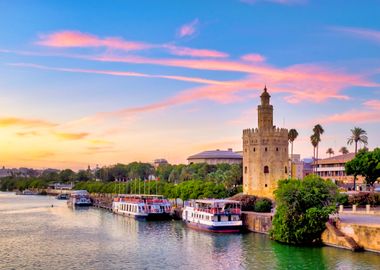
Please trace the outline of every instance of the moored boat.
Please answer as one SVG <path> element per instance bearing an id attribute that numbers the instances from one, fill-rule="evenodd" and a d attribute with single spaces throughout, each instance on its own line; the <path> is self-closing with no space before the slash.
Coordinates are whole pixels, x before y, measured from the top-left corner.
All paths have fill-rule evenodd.
<path id="1" fill-rule="evenodd" d="M 89 193 L 85 190 L 74 190 L 70 195 L 70 197 L 67 203 L 69 207 L 91 206 L 92 204 L 92 202 Z"/>
<path id="2" fill-rule="evenodd" d="M 70 195 L 66 193 L 63 193 L 58 195 L 57 194 L 56 199 L 61 200 L 68 200 L 70 197 Z"/>
<path id="3" fill-rule="evenodd" d="M 220 233 L 234 233 L 242 231 L 243 225 L 241 215 L 241 205 L 239 201 L 223 199 L 199 199 L 186 202 L 182 215 L 183 220 L 187 226 L 195 229 Z"/>
<path id="4" fill-rule="evenodd" d="M 126 194 L 121 194 L 114 198 L 112 205 L 112 210 L 114 213 L 135 218 L 141 220 L 166 220 L 171 218 L 171 203 L 161 195 L 155 195 L 133 194 L 128 195 Z"/>

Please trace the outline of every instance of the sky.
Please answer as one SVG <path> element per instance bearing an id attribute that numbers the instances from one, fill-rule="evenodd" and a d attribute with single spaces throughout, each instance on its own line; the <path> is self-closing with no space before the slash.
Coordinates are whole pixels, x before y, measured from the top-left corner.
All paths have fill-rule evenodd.
<path id="1" fill-rule="evenodd" d="M 294 128 L 300 133 L 294 144 L 294 151 L 304 158 L 312 156 L 313 150 L 310 141 L 313 125 L 320 123 L 325 129 L 320 145 L 319 157 L 327 157 L 326 149 L 332 147 L 336 154 L 343 145 L 353 151 L 355 146 L 346 144 L 352 127 L 360 127 L 367 131 L 369 149 L 380 146 L 380 0 L 357 1 L 343 0 L 198 0 L 166 1 L 122 0 L 40 1 L 0 0 L 0 167 L 68 168 L 79 169 L 97 165 L 104 166 L 135 161 L 150 162 L 157 158 L 165 158 L 171 163 L 185 163 L 188 156 L 205 150 L 226 149 L 242 150 L 242 129 L 257 127 L 257 107 L 260 95 L 266 84 L 274 109 L 274 123 L 277 127 Z"/>

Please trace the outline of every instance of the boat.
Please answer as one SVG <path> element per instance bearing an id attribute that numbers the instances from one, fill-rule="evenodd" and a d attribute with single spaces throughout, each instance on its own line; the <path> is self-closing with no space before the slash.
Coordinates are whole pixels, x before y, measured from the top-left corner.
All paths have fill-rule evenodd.
<path id="1" fill-rule="evenodd" d="M 120 194 L 114 198 L 112 205 L 112 211 L 117 214 L 134 218 L 140 220 L 166 220 L 171 219 L 171 211 L 172 207 L 170 202 L 162 195 L 156 195 L 134 194 L 126 195 L 128 194 Z"/>
<path id="2" fill-rule="evenodd" d="M 219 233 L 234 233 L 242 231 L 243 227 L 241 215 L 241 204 L 239 201 L 223 199 L 199 199 L 197 200 L 193 200 L 186 202 L 182 214 L 182 219 L 188 227 L 200 230 Z"/>
<path id="3" fill-rule="evenodd" d="M 63 193 L 58 195 L 57 194 L 56 199 L 61 200 L 68 200 L 70 197 L 70 195 L 66 193 Z"/>
<path id="4" fill-rule="evenodd" d="M 17 195 L 38 195 L 38 193 L 36 192 L 34 192 L 30 190 L 26 189 L 25 191 L 24 189 L 21 193 L 21 191 L 17 191 L 16 194 Z"/>
<path id="5" fill-rule="evenodd" d="M 74 190 L 70 195 L 70 197 L 67 203 L 69 207 L 91 206 L 92 204 L 92 202 L 89 193 L 85 190 Z"/>

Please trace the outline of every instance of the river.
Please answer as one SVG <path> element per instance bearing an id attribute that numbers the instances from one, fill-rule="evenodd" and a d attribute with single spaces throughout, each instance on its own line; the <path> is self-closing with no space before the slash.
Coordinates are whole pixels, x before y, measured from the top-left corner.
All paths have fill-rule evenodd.
<path id="1" fill-rule="evenodd" d="M 380 255 L 369 252 L 356 253 L 331 247 L 311 248 L 286 246 L 272 241 L 265 235 L 253 233 L 222 235 L 196 231 L 187 228 L 179 221 L 143 222 L 115 215 L 106 211 L 93 208 L 74 210 L 67 207 L 65 201 L 59 201 L 52 197 L 44 196 L 18 196 L 13 193 L 0 193 L 0 269 L 142 269 L 307 269 L 380 269 Z"/>

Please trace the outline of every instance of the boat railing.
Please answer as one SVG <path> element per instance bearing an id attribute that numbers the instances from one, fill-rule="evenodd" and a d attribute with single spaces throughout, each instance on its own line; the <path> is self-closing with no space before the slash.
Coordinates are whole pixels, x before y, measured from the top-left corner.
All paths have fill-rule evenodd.
<path id="1" fill-rule="evenodd" d="M 194 210 L 197 212 L 204 212 L 214 214 L 236 214 L 240 215 L 241 213 L 241 209 L 239 208 L 230 208 L 226 209 L 214 208 L 195 208 Z"/>

